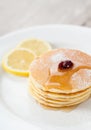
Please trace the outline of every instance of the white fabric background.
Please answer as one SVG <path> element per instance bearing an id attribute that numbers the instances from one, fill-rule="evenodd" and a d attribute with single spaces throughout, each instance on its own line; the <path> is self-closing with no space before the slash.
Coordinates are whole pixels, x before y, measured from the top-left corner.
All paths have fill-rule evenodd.
<path id="1" fill-rule="evenodd" d="M 23 28 L 28 27 L 35 25 L 48 24 L 58 24 L 62 23 L 67 24 L 75 24 L 87 26 L 91 26 L 91 0 L 0 0 L 0 36 L 12 31 Z"/>

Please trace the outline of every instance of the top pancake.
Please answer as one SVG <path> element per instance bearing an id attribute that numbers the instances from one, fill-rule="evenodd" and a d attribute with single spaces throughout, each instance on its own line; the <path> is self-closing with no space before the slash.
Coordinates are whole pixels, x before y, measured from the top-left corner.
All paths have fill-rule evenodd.
<path id="1" fill-rule="evenodd" d="M 85 89 L 89 87 L 91 87 L 91 56 L 88 55 L 78 50 L 66 49 L 58 49 L 51 51 L 38 58 L 37 58 L 31 63 L 30 70 L 30 76 L 39 84 L 38 87 L 39 87 L 45 91 L 55 92 L 60 93 L 70 93 L 80 91 Z M 66 60 L 71 60 L 73 63 L 74 64 L 72 69 L 68 69 L 59 71 L 58 68 L 59 63 Z"/>

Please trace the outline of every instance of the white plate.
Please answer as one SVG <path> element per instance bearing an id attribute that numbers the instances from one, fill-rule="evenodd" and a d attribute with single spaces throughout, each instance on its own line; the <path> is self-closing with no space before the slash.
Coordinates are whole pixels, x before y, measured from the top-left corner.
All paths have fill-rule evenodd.
<path id="1" fill-rule="evenodd" d="M 85 102 L 80 105 L 74 110 L 68 113 L 60 111 L 46 110 L 36 103 L 34 99 L 29 95 L 28 90 L 28 82 L 26 78 L 22 78 L 7 74 L 8 73 L 4 72 L 2 68 L 0 66 L 0 73 L 1 77 L 0 82 L 0 130 L 26 130 L 24 129 L 31 130 L 51 130 L 55 129 L 58 130 L 62 128 L 62 130 L 71 130 L 76 129 L 80 130 L 81 129 L 86 130 L 91 128 L 91 99 Z M 58 47 L 62 47 L 79 49 L 88 53 L 91 54 L 91 29 L 76 26 L 62 25 L 45 25 L 47 26 L 42 26 L 34 27 L 15 32 L 7 35 L 0 38 L 0 59 L 1 61 L 3 55 L 12 48 L 13 48 L 20 42 L 25 39 L 29 38 L 33 38 L 33 37 L 42 39 L 48 41 L 54 45 L 52 46 Z"/>

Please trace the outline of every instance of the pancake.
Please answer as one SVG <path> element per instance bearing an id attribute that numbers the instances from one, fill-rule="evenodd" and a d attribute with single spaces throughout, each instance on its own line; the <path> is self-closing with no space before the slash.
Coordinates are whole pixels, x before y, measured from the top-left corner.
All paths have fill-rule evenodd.
<path id="1" fill-rule="evenodd" d="M 90 94 L 90 92 L 91 88 L 90 90 L 87 90 L 89 91 L 84 94 L 80 96 L 79 94 L 74 98 L 69 95 L 69 98 L 60 98 L 60 100 L 56 99 L 57 98 L 53 99 L 52 95 L 49 99 L 49 97 L 45 95 L 41 95 L 41 93 L 38 93 L 35 89 L 35 88 L 31 83 L 31 86 L 30 91 L 34 91 L 32 92 L 39 97 L 39 98 L 44 100 L 45 101 L 46 101 L 57 104 L 58 102 L 59 104 L 63 103 L 61 104 L 65 103 L 63 104 L 68 103 L 76 102 L 76 100 L 80 99 Z"/>
<path id="2" fill-rule="evenodd" d="M 78 50 L 66 49 L 58 49 L 51 51 L 38 58 L 37 58 L 32 62 L 30 66 L 29 85 L 29 90 L 32 96 L 41 104 L 49 108 L 59 108 L 69 106 L 69 107 L 81 103 L 89 98 L 91 93 L 91 56 L 86 54 L 85 53 Z"/>
<path id="3" fill-rule="evenodd" d="M 74 99 L 71 95 L 71 98 L 69 94 L 69 98 L 61 98 L 60 100 L 54 99 L 51 98 L 53 97 L 49 98 L 48 97 L 44 95 L 44 96 L 40 94 L 42 93 L 37 93 L 39 92 L 35 90 L 33 84 L 31 84 L 30 90 L 31 94 L 35 97 L 36 100 L 45 105 L 47 104 L 49 107 L 50 105 L 54 107 L 61 106 L 69 106 L 70 104 L 70 106 L 78 104 L 78 101 L 81 102 L 89 97 L 90 95 L 91 87 L 89 91 L 88 89 L 85 93 L 86 94 L 81 95 L 81 97 L 78 93 L 77 95 Z M 82 93 L 84 93 L 83 91 Z"/>
<path id="4" fill-rule="evenodd" d="M 75 93 L 71 94 L 73 93 L 69 94 L 60 94 L 49 92 L 45 92 L 42 90 L 37 88 L 37 86 L 36 88 L 32 82 L 30 84 L 31 87 L 30 88 L 34 90 L 37 94 L 41 95 L 41 97 L 45 97 L 44 98 L 58 101 L 66 101 L 70 99 L 74 99 L 73 100 L 79 97 L 81 97 L 90 92 L 91 88 L 89 88 L 84 91 L 79 92 Z"/>

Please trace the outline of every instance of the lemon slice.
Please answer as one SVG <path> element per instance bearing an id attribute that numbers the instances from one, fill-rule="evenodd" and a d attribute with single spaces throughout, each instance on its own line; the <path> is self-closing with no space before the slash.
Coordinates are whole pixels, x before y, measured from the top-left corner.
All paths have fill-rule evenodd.
<path id="1" fill-rule="evenodd" d="M 28 76 L 29 74 L 29 66 L 32 61 L 33 61 L 36 56 L 33 52 L 28 50 L 29 49 L 20 48 L 18 49 L 16 49 L 7 54 L 3 59 L 2 64 L 2 66 L 5 70 L 6 71 L 15 75 L 24 76 Z"/>
<path id="2" fill-rule="evenodd" d="M 37 56 L 39 56 L 47 52 L 48 51 L 50 51 L 52 49 L 49 43 L 46 42 L 38 39 L 27 39 L 29 40 L 22 41 L 18 46 L 19 48 L 23 47 L 21 48 L 26 48 L 33 51 Z"/>

